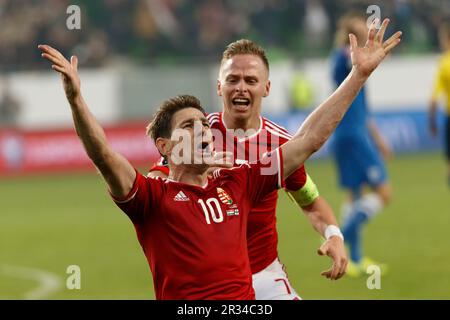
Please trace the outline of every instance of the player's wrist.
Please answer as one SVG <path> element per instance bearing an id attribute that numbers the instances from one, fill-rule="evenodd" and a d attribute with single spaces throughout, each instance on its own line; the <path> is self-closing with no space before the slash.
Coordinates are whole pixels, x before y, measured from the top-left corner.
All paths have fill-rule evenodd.
<path id="1" fill-rule="evenodd" d="M 328 225 L 325 230 L 324 232 L 324 236 L 326 240 L 329 240 L 331 237 L 335 236 L 340 238 L 344 241 L 344 237 L 340 229 L 335 225 Z"/>
<path id="2" fill-rule="evenodd" d="M 355 80 L 356 82 L 356 83 L 362 87 L 368 79 L 371 73 L 368 73 L 363 71 L 357 66 L 353 66 L 351 71 L 350 74 L 350 78 Z"/>

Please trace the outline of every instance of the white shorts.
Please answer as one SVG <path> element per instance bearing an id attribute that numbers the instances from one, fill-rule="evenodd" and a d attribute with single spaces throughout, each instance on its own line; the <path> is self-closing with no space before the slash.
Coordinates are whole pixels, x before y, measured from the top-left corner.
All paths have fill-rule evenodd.
<path id="1" fill-rule="evenodd" d="M 257 273 L 253 274 L 253 286 L 257 300 L 301 300 L 300 296 L 295 291 L 290 284 L 287 275 L 284 270 L 284 268 L 278 258 L 263 270 Z"/>

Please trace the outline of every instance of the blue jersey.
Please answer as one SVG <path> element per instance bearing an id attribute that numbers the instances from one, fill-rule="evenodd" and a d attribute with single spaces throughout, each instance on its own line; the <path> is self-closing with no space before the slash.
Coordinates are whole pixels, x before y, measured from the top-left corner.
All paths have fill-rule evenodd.
<path id="1" fill-rule="evenodd" d="M 342 121 L 336 129 L 335 134 L 335 138 L 339 139 L 341 137 L 353 136 L 356 134 L 367 134 L 368 132 L 367 126 L 368 110 L 366 100 L 366 89 L 363 87 L 348 110 Z M 338 87 L 345 79 L 351 71 L 351 62 L 348 49 L 344 48 L 340 48 L 333 53 L 332 60 L 332 64 L 333 80 Z"/>
<path id="2" fill-rule="evenodd" d="M 338 171 L 341 186 L 350 189 L 355 195 L 359 193 L 363 185 L 367 184 L 370 186 L 375 187 L 383 183 L 387 180 L 387 173 L 382 159 L 369 131 L 367 123 L 369 115 L 366 99 L 366 93 L 365 88 L 362 88 L 341 122 L 335 131 L 332 148 Z M 337 87 L 341 84 L 351 71 L 351 63 L 348 51 L 347 49 L 337 49 L 333 55 L 333 78 Z"/>

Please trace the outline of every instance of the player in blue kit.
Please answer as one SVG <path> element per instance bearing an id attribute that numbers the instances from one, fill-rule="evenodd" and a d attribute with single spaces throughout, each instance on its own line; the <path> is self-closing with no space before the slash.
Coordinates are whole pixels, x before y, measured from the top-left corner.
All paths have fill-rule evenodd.
<path id="1" fill-rule="evenodd" d="M 379 133 L 370 115 L 367 104 L 366 89 L 364 86 L 352 104 L 349 110 L 335 131 L 332 148 L 341 186 L 348 192 L 350 201 L 343 206 L 342 219 L 342 230 L 345 240 L 350 252 L 350 259 L 346 273 L 351 276 L 358 276 L 366 271 L 367 266 L 378 263 L 362 255 L 362 238 L 361 234 L 363 226 L 385 207 L 391 199 L 391 189 L 382 155 L 387 158 L 390 154 L 390 149 Z M 366 41 L 367 27 L 365 18 L 354 14 L 350 14 L 341 18 L 336 36 L 337 48 L 332 57 L 332 73 L 334 81 L 337 87 L 342 83 L 351 71 L 351 53 L 347 38 L 342 36 L 351 33 L 355 34 L 361 44 Z M 384 273 L 387 267 L 378 264 Z M 370 191 L 365 193 L 365 187 L 369 187 Z"/>

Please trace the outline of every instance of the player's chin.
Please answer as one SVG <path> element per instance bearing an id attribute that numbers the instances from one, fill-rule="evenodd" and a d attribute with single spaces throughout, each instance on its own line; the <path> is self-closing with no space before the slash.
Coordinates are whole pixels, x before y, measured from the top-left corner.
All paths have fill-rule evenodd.
<path id="1" fill-rule="evenodd" d="M 206 172 L 207 172 L 210 167 L 208 164 L 202 163 L 200 164 L 195 164 L 191 165 L 191 169 L 195 171 L 198 174 L 202 174 Z"/>
<path id="2" fill-rule="evenodd" d="M 204 152 L 206 151 L 200 152 L 202 151 L 195 151 L 193 157 L 194 161 L 193 162 L 194 165 L 203 166 L 209 167 L 210 166 L 214 163 L 214 159 L 213 152 Z"/>

